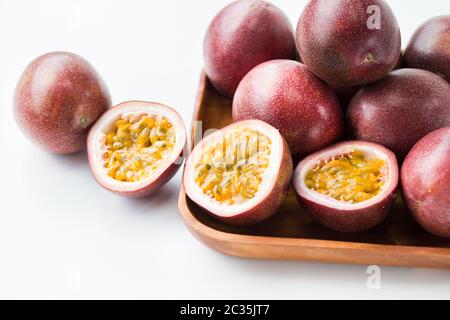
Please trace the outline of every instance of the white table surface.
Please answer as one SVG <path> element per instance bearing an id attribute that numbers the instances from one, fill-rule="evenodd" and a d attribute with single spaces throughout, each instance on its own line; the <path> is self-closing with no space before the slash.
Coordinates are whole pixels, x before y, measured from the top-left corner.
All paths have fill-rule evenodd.
<path id="1" fill-rule="evenodd" d="M 181 114 L 189 128 L 202 62 L 202 41 L 207 25 L 217 11 L 226 4 L 227 0 L 166 1 L 147 0 L 137 1 L 43 1 L 0 0 L 0 177 L 0 298 L 152 298 L 291 299 L 314 298 L 450 298 L 450 271 L 382 267 L 381 272 L 381 289 L 372 291 L 366 284 L 366 266 L 359 266 L 277 261 L 255 261 L 224 256 L 200 244 L 186 229 L 177 208 L 177 198 L 180 182 L 180 173 L 155 195 L 147 199 L 133 200 L 117 197 L 100 188 L 93 180 L 84 153 L 68 156 L 51 155 L 39 150 L 26 140 L 16 127 L 12 114 L 12 94 L 17 80 L 25 66 L 35 57 L 48 51 L 65 50 L 80 54 L 90 61 L 103 77 L 110 89 L 114 104 L 131 99 L 159 101 L 175 107 Z M 420 22 L 436 15 L 450 13 L 450 0 L 389 0 L 402 28 L 404 45 Z M 294 26 L 306 1 L 275 0 L 275 4 L 289 14 Z"/>

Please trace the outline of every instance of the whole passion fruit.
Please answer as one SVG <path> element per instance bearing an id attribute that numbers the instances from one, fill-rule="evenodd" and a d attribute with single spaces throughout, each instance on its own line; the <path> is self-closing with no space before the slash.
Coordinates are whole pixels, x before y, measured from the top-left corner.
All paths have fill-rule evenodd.
<path id="1" fill-rule="evenodd" d="M 301 157 L 335 142 L 340 138 L 344 130 L 343 112 L 336 97 L 328 86 L 309 71 L 305 65 L 291 60 L 274 60 L 259 65 L 247 74 L 241 82 L 233 99 L 232 114 L 235 121 L 254 119 L 262 120 L 277 128 L 286 140 L 294 157 Z"/>
<path id="2" fill-rule="evenodd" d="M 293 182 L 296 193 L 301 204 L 318 222 L 325 226 L 338 231 L 348 233 L 361 232 L 369 229 L 381 223 L 387 216 L 395 199 L 399 177 L 397 161 L 394 153 L 382 146 L 372 143 L 357 141 L 350 141 L 337 144 L 309 156 L 302 161 L 295 170 Z"/>
<path id="3" fill-rule="evenodd" d="M 18 126 L 28 139 L 49 152 L 66 154 L 84 150 L 86 146 L 86 137 L 91 126 L 111 105 L 111 99 L 108 91 L 102 79 L 90 64 L 81 57 L 75 54 L 66 52 L 51 52 L 37 58 L 28 65 L 22 75 L 16 87 L 14 101 L 14 114 Z"/>
<path id="4" fill-rule="evenodd" d="M 279 9 L 270 3 L 259 0 L 239 0 L 233 2 L 220 11 L 209 26 L 204 42 L 204 54 L 205 70 L 212 84 L 223 94 L 232 97 L 241 79 L 254 67 L 266 61 L 277 59 L 294 59 L 296 51 L 292 25 L 286 15 Z"/>
<path id="5" fill-rule="evenodd" d="M 412 68 L 425 69 L 440 75 L 450 83 L 450 15 L 446 15 L 433 18 L 424 23 L 414 34 L 405 52 L 405 59 L 407 67 Z"/>
<path id="6" fill-rule="evenodd" d="M 336 95 L 343 109 L 345 110 L 347 109 L 350 102 L 355 95 L 361 88 L 363 86 L 340 86 L 330 85 L 331 88 Z M 398 59 L 394 69 L 395 70 L 403 68 L 404 64 L 403 59 L 403 55 L 400 55 L 399 59 Z"/>
<path id="7" fill-rule="evenodd" d="M 183 179 L 184 187 L 189 198 L 217 218 L 226 223 L 237 225 L 250 225 L 258 223 L 274 215 L 286 196 L 292 176 L 293 166 L 289 149 L 285 141 L 277 130 L 268 124 L 258 120 L 250 120 L 235 123 L 207 136 L 196 146 L 187 160 Z"/>
<path id="8" fill-rule="evenodd" d="M 399 160 L 403 160 L 415 143 L 430 132 L 450 125 L 450 88 L 447 82 L 435 74 L 428 71 L 416 69 L 401 69 L 392 72 L 382 80 L 376 83 L 363 87 L 352 100 L 347 111 L 348 128 L 358 140 L 370 141 L 381 144 L 395 152 Z"/>
<path id="9" fill-rule="evenodd" d="M 177 171 L 182 163 L 186 141 L 186 134 L 184 125 L 178 113 L 173 109 L 162 104 L 139 101 L 129 101 L 112 108 L 101 117 L 91 129 L 88 138 L 88 154 L 90 166 L 94 177 L 101 186 L 117 194 L 130 197 L 141 197 L 149 195 L 157 190 L 169 181 Z"/>
<path id="10" fill-rule="evenodd" d="M 398 23 L 389 5 L 383 0 L 310 0 L 303 12 L 298 22 L 296 36 L 297 48 L 303 61 L 313 73 L 332 85 L 343 86 L 353 86 L 366 84 L 379 80 L 392 70 L 398 61 L 401 50 L 401 38 Z"/>
<path id="11" fill-rule="evenodd" d="M 422 139 L 416 144 L 408 155 L 403 164 L 401 171 L 401 181 L 404 200 L 408 206 L 417 222 L 424 228 L 435 235 L 446 238 L 450 238 L 450 131 L 450 127 L 446 127 L 433 132 Z"/>

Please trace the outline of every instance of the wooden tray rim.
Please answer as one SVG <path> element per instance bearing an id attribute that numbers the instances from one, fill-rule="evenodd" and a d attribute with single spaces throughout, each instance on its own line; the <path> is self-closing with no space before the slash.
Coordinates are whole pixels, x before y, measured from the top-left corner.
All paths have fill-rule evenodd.
<path id="1" fill-rule="evenodd" d="M 199 240 L 206 245 L 225 254 L 247 258 L 294 260 L 301 260 L 308 261 L 359 264 L 367 264 L 366 262 L 354 261 L 346 261 L 346 259 L 326 258 L 315 256 L 313 253 L 310 258 L 306 259 L 283 257 L 279 258 L 266 256 L 264 254 L 248 255 L 237 252 L 234 250 L 228 250 L 223 246 L 218 246 L 217 243 L 223 243 L 263 247 L 267 246 L 301 248 L 305 250 L 314 249 L 333 249 L 339 251 L 358 251 L 362 253 L 369 252 L 382 256 L 393 254 L 400 255 L 407 260 L 411 257 L 417 258 L 421 257 L 425 258 L 423 263 L 407 263 L 403 262 L 375 261 L 375 264 L 394 266 L 441 268 L 450 269 L 450 249 L 442 248 L 400 245 L 366 243 L 302 238 L 245 235 L 241 234 L 229 233 L 218 230 L 208 226 L 199 221 L 190 211 L 187 204 L 187 196 L 182 185 L 179 192 L 178 206 L 184 221 L 190 232 Z M 198 119 L 201 106 L 205 97 L 204 93 L 207 83 L 207 77 L 204 71 L 202 71 L 199 83 L 196 101 L 192 119 L 192 124 Z M 194 127 L 191 125 L 191 136 L 189 149 L 193 147 Z M 438 261 L 448 261 L 444 263 Z M 211 241 L 215 242 L 215 246 Z"/>

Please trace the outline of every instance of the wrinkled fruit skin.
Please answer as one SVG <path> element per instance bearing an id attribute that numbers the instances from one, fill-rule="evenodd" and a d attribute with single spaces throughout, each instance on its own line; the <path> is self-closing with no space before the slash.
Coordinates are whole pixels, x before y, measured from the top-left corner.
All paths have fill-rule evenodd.
<path id="1" fill-rule="evenodd" d="M 310 0 L 299 20 L 297 27 L 296 38 L 297 48 L 303 61 L 313 73 L 330 84 L 340 86 L 354 86 L 366 84 L 379 80 L 394 68 L 401 52 L 401 38 L 398 23 L 391 9 L 384 0 Z M 372 6 L 379 6 L 381 20 L 380 29 L 370 28 L 367 25 L 374 26 L 372 17 L 376 15 L 374 11 L 367 11 Z"/>
<path id="2" fill-rule="evenodd" d="M 205 70 L 212 84 L 222 93 L 228 97 L 232 97 L 241 79 L 253 68 L 263 62 L 275 59 L 293 59 L 296 51 L 293 30 L 289 20 L 281 10 L 269 3 L 259 0 L 240 0 L 232 3 L 220 11 L 208 28 L 204 42 L 204 54 Z"/>
<path id="3" fill-rule="evenodd" d="M 14 102 L 14 111 L 16 122 L 23 133 L 33 142 L 46 151 L 64 154 L 77 152 L 85 149 L 87 136 L 90 126 L 111 106 L 111 99 L 108 91 L 103 81 L 91 65 L 80 56 L 66 52 L 52 52 L 41 56 L 30 63 L 23 73 L 16 87 Z"/>
<path id="4" fill-rule="evenodd" d="M 335 96 L 328 86 L 310 72 L 303 64 L 288 60 L 275 60 L 261 64 L 246 75 L 240 84 L 233 100 L 232 112 L 234 121 L 250 119 L 258 119 L 266 122 L 277 128 L 286 140 L 294 157 L 301 157 L 320 149 L 340 139 L 344 130 L 343 112 Z"/>
<path id="5" fill-rule="evenodd" d="M 405 52 L 405 57 L 406 65 L 410 68 L 415 68 L 427 70 L 435 73 L 446 79 L 450 84 L 450 15 L 433 18 L 424 23 L 414 34 Z"/>
<path id="6" fill-rule="evenodd" d="M 394 185 L 393 190 L 379 201 L 368 207 L 352 210 L 343 210 L 323 204 L 318 199 L 314 200 L 309 199 L 300 195 L 300 179 L 299 174 L 300 170 L 306 161 L 311 157 L 315 157 L 322 153 L 332 149 L 343 144 L 350 144 L 353 142 L 343 142 L 311 155 L 300 163 L 294 173 L 293 182 L 294 187 L 297 198 L 303 208 L 318 222 L 324 226 L 343 233 L 357 233 L 369 230 L 384 221 L 391 211 L 397 194 L 398 181 L 388 181 Z M 395 170 L 399 171 L 393 154 L 392 154 L 395 164 Z M 387 148 L 386 152 L 391 153 Z"/>
<path id="7" fill-rule="evenodd" d="M 448 83 L 438 76 L 428 71 L 416 69 L 401 69 L 391 73 L 382 80 L 374 84 L 362 88 L 351 101 L 347 114 L 348 125 L 349 129 L 358 140 L 371 141 L 385 146 L 395 152 L 399 160 L 403 160 L 415 143 L 430 132 L 450 125 L 450 88 Z"/>
<path id="8" fill-rule="evenodd" d="M 401 176 L 403 195 L 405 201 L 417 222 L 424 228 L 435 235 L 446 238 L 450 238 L 450 142 L 450 126 L 433 132 L 425 137 L 417 143 L 408 155 L 402 167 Z"/>

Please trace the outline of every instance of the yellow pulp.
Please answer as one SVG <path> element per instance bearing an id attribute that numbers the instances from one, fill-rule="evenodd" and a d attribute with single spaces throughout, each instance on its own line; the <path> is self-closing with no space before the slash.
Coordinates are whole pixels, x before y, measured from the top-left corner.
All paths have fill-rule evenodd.
<path id="1" fill-rule="evenodd" d="M 176 136 L 172 123 L 165 117 L 143 115 L 139 116 L 131 116 L 122 118 L 116 121 L 112 130 L 105 135 L 105 146 L 106 150 L 104 153 L 105 166 L 109 176 L 117 180 L 127 182 L 136 182 L 148 178 L 171 153 L 174 147 Z"/>
<path id="2" fill-rule="evenodd" d="M 225 133 L 220 141 L 204 147 L 202 157 L 195 167 L 195 181 L 205 194 L 219 202 L 230 205 L 237 204 L 241 204 L 253 198 L 257 192 L 263 176 L 269 164 L 269 158 L 271 151 L 271 142 L 269 138 L 257 131 L 246 128 L 236 128 Z"/>
<path id="3" fill-rule="evenodd" d="M 328 161 L 320 163 L 307 173 L 305 180 L 306 186 L 311 189 L 340 201 L 351 203 L 359 203 L 370 199 L 379 194 L 384 183 L 382 169 L 385 164 L 384 160 L 378 159 L 369 159 L 360 151 L 356 150 L 348 154 L 345 154 Z"/>

